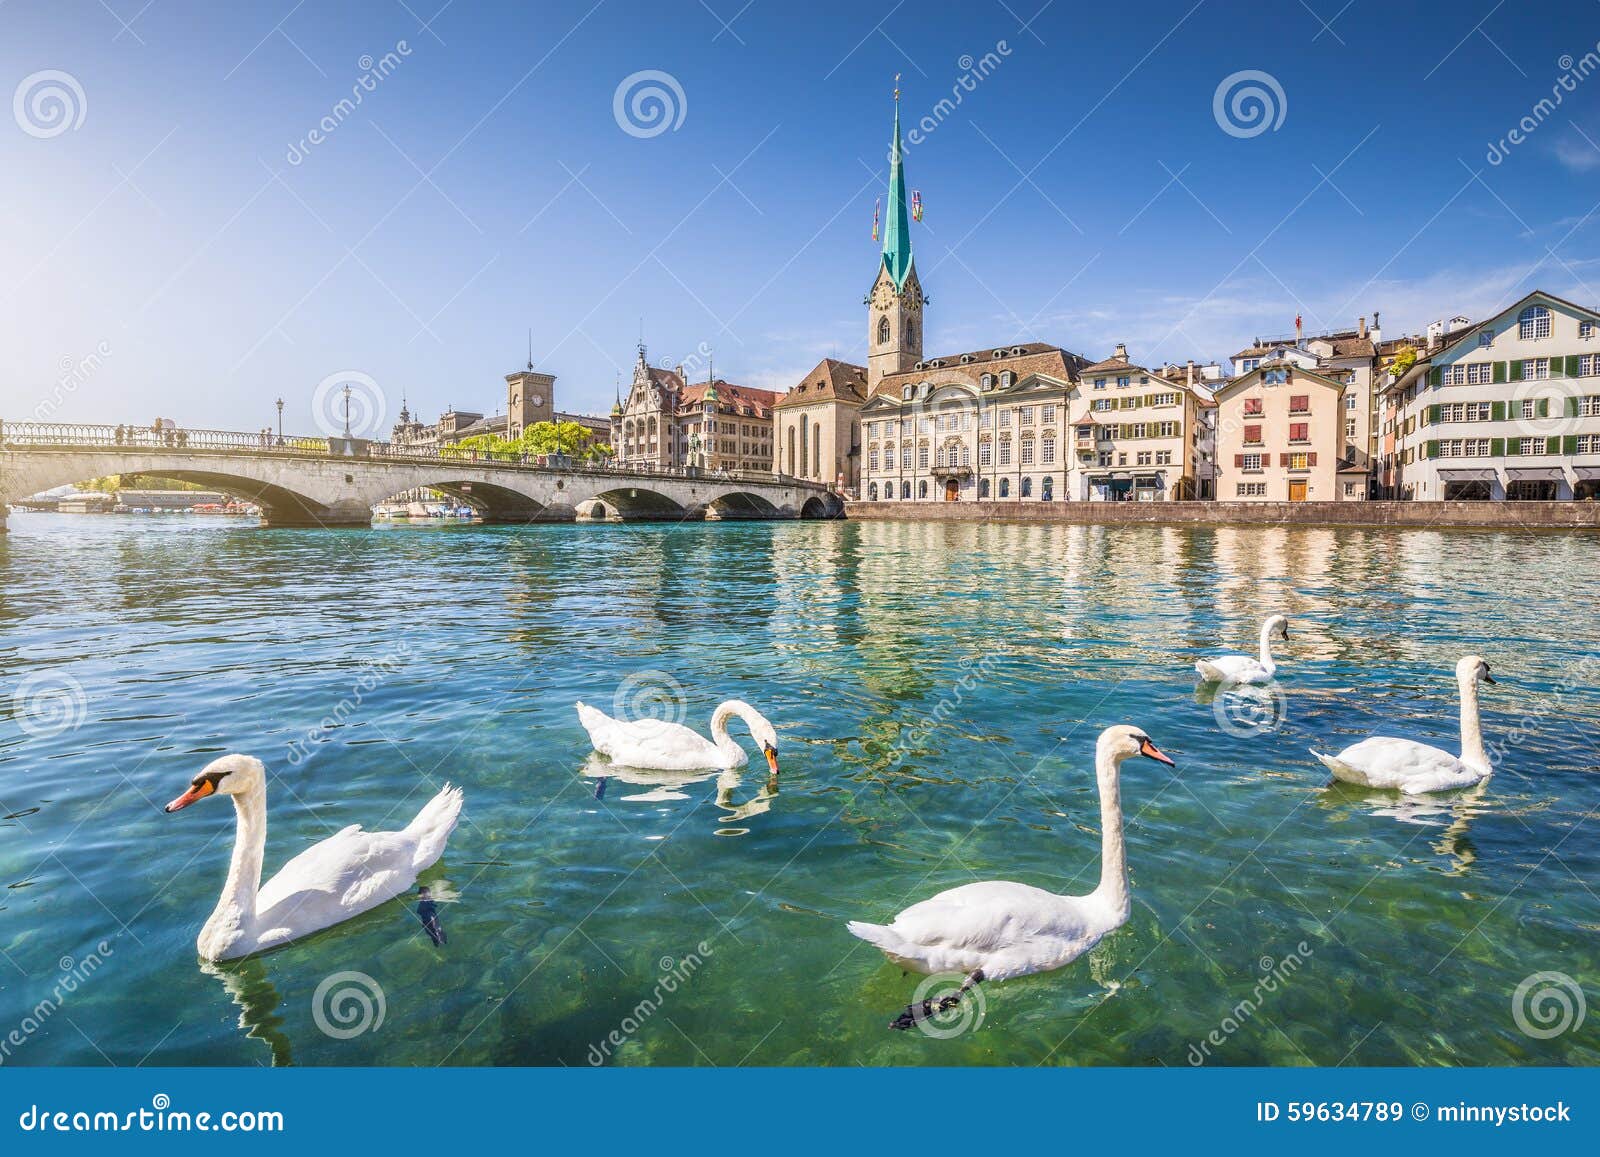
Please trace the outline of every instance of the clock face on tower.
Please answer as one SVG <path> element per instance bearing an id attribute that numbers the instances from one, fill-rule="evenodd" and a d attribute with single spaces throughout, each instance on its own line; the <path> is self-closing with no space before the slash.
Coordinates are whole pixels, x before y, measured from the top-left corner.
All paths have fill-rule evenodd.
<path id="1" fill-rule="evenodd" d="M 536 393 L 529 395 L 529 401 L 532 406 L 537 407 L 542 406 L 544 402 L 544 399 L 541 394 Z"/>

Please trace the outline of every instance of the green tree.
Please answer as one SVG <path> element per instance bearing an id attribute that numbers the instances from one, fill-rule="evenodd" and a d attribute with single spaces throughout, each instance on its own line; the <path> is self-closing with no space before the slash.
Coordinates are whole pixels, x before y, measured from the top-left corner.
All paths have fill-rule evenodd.
<path id="1" fill-rule="evenodd" d="M 1417 359 L 1417 350 L 1409 344 L 1401 348 L 1386 368 L 1397 378 L 1402 377 L 1415 363 Z"/>

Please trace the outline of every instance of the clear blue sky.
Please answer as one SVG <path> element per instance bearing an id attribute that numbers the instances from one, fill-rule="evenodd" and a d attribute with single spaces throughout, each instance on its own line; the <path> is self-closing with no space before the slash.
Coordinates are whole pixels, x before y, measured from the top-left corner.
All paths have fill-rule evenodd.
<path id="1" fill-rule="evenodd" d="M 1085 4 L 1056 0 L 781 4 L 771 0 L 506 4 L 434 0 L 207 4 L 169 0 L 10 0 L 0 5 L 0 79 L 7 94 L 44 69 L 70 74 L 71 129 L 24 104 L 0 122 L 1 418 L 26 417 L 68 367 L 105 352 L 59 404 L 60 419 L 111 421 L 169 415 L 190 426 L 262 427 L 281 392 L 289 428 L 310 429 L 313 388 L 329 374 L 356 369 L 379 383 L 392 421 L 402 393 L 429 418 L 447 405 L 493 411 L 533 329 L 534 361 L 557 376 L 561 406 L 604 411 L 631 362 L 641 317 L 652 362 L 680 360 L 710 345 L 720 377 L 784 389 L 823 355 L 863 358 L 865 293 L 876 270 L 871 214 L 885 181 L 893 76 L 900 72 L 906 127 L 930 114 L 939 124 L 907 153 L 908 180 L 927 207 L 912 236 L 929 307 L 928 354 L 1040 339 L 1098 358 L 1123 339 L 1138 361 L 1224 358 L 1256 333 L 1345 324 L 1380 309 L 1389 334 L 1460 312 L 1477 318 L 1535 285 L 1594 304 L 1600 180 L 1600 75 L 1576 82 L 1553 112 L 1533 113 L 1569 65 L 1600 42 L 1600 6 L 1590 3 L 1421 5 L 1339 0 Z M 1268 72 L 1284 92 L 1283 123 L 1256 136 L 1230 136 L 1213 115 L 1218 83 L 1243 69 Z M 654 136 L 629 135 L 613 114 L 618 83 L 642 69 L 669 73 L 683 93 L 681 122 Z M 400 61 L 347 116 L 335 112 L 373 59 L 394 51 Z M 931 112 L 986 52 L 999 62 L 952 110 Z M 1496 165 L 1485 154 L 1527 115 L 1537 126 Z M 329 115 L 338 127 L 292 163 L 289 152 Z"/>

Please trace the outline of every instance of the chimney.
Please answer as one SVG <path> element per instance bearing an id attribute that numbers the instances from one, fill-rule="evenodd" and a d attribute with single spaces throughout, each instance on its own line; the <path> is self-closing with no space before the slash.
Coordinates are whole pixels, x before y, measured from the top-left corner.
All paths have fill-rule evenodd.
<path id="1" fill-rule="evenodd" d="M 1125 343 L 1118 342 L 1115 347 L 1113 356 L 1118 359 L 1127 360 L 1127 349 Z"/>
<path id="2" fill-rule="evenodd" d="M 1357 334 L 1358 338 L 1366 338 L 1368 335 L 1368 331 L 1366 318 L 1363 314 L 1358 320 Z"/>
<path id="3" fill-rule="evenodd" d="M 1381 342 L 1382 336 L 1379 311 L 1374 310 L 1373 319 L 1370 334 L 1371 339 L 1375 345 Z"/>
<path id="4" fill-rule="evenodd" d="M 1187 374 L 1186 381 L 1188 386 L 1192 387 L 1194 383 L 1195 362 L 1192 358 L 1187 361 Z"/>

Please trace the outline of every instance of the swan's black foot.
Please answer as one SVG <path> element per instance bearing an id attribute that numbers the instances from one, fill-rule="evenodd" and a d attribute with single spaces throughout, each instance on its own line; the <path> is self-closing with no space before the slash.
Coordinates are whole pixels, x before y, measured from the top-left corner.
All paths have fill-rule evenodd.
<path id="1" fill-rule="evenodd" d="M 954 995 L 948 995 L 937 1000 L 927 999 L 921 1002 L 909 1005 L 889 1024 L 890 1028 L 901 1031 L 908 1030 L 920 1021 L 927 1020 L 958 1005 L 961 997 Z"/>
<path id="2" fill-rule="evenodd" d="M 958 991 L 936 998 L 929 998 L 907 1006 L 889 1025 L 892 1030 L 905 1031 L 919 1023 L 958 1006 L 963 996 L 973 987 L 984 979 L 983 970 L 977 969 L 966 977 Z"/>

